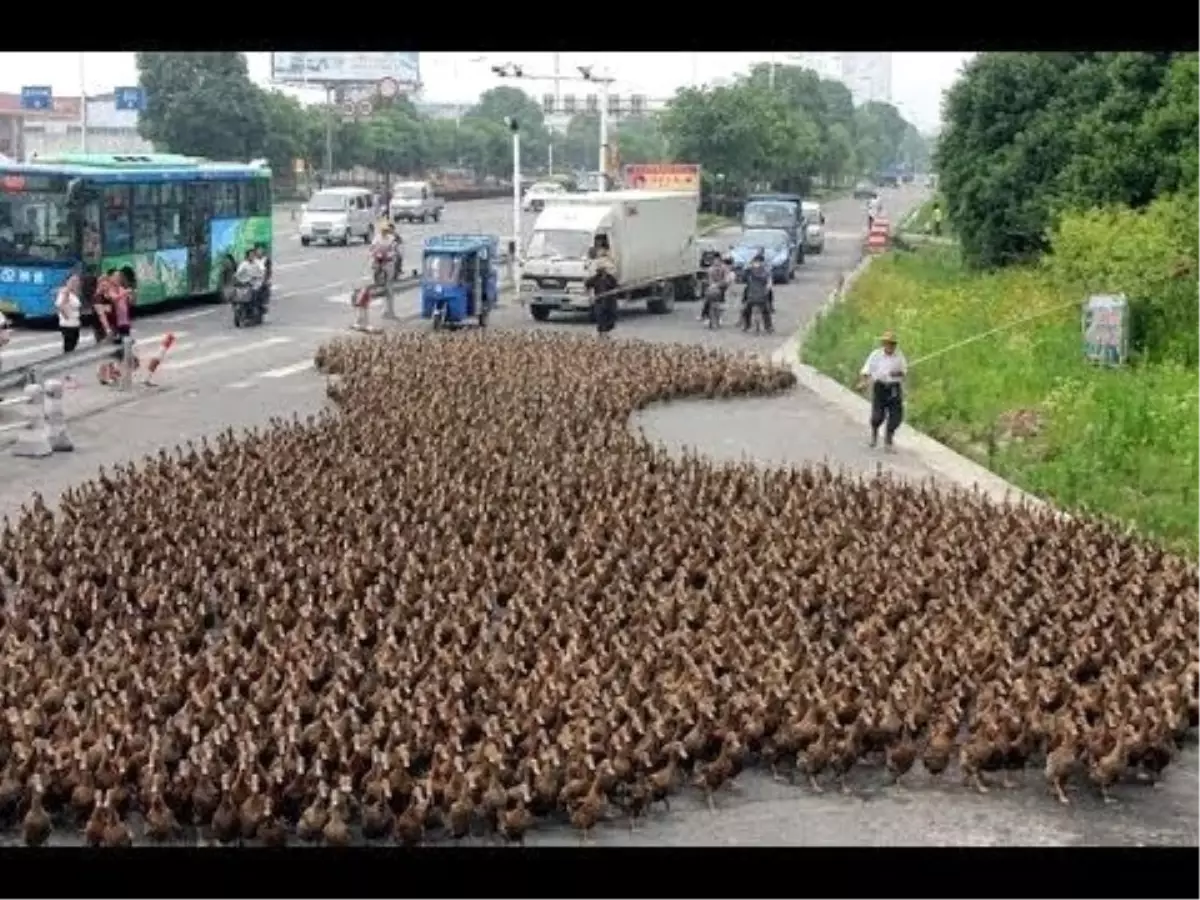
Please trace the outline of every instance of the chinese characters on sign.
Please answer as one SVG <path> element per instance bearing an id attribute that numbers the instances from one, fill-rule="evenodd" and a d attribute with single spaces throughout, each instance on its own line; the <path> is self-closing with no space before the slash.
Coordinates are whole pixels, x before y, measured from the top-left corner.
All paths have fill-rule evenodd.
<path id="1" fill-rule="evenodd" d="M 45 283 L 45 272 L 38 270 L 3 268 L 0 272 L 0 283 L 14 284 L 15 283 L 24 284 L 41 285 Z"/>
<path id="2" fill-rule="evenodd" d="M 1083 307 L 1082 322 L 1084 353 L 1087 360 L 1109 366 L 1120 366 L 1126 362 L 1128 353 L 1128 304 L 1124 295 L 1096 295 L 1088 298 Z"/>
<path id="3" fill-rule="evenodd" d="M 700 187 L 700 166 L 695 164 L 630 164 L 625 167 L 625 182 L 627 187 L 633 189 L 677 191 L 699 193 Z"/>

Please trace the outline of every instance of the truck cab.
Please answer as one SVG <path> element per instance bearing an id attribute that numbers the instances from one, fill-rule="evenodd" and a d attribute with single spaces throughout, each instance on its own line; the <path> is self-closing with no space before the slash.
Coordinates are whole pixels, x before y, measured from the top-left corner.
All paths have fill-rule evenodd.
<path id="1" fill-rule="evenodd" d="M 742 221 L 742 229 L 780 229 L 787 232 L 798 265 L 805 264 L 805 250 L 804 237 L 806 225 L 803 209 L 803 197 L 797 194 L 781 194 L 753 194 L 748 197 L 743 208 Z"/>
<path id="2" fill-rule="evenodd" d="M 399 182 L 394 188 L 390 199 L 388 212 L 393 221 L 424 222 L 430 221 L 439 222 L 445 205 L 444 200 L 436 196 L 433 185 L 426 181 Z"/>

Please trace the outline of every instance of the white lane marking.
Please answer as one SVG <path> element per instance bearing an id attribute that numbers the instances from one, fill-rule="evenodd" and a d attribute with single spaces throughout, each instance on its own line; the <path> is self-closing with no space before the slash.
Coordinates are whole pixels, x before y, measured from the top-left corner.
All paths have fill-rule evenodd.
<path id="1" fill-rule="evenodd" d="M 285 343 L 289 343 L 293 340 L 287 337 L 277 336 L 246 344 L 241 344 L 229 347 L 223 350 L 196 357 L 188 358 L 179 362 L 173 362 L 169 360 L 164 364 L 163 371 L 167 373 L 190 369 L 198 366 L 272 346 Z"/>
<path id="2" fill-rule="evenodd" d="M 203 309 L 159 318 L 155 319 L 157 323 L 169 323 L 187 321 L 213 315 L 221 311 L 220 308 L 213 308 Z"/>
<path id="3" fill-rule="evenodd" d="M 272 268 L 276 271 L 281 271 L 289 269 L 308 266 L 316 264 L 319 260 L 315 259 L 300 260 L 275 264 Z"/>
<path id="4" fill-rule="evenodd" d="M 21 429 L 25 428 L 27 423 L 23 421 L 19 422 L 14 422 L 0 425 L 0 433 Z"/>
<path id="5" fill-rule="evenodd" d="M 281 298 L 302 295 L 307 295 L 326 291 L 342 287 L 353 282 L 362 280 L 362 278 L 348 278 L 318 286 L 299 288 L 278 293 L 274 293 L 273 297 Z"/>
<path id="6" fill-rule="evenodd" d="M 11 343 L 0 350 L 0 359 L 5 359 L 37 353 L 45 354 L 55 350 L 62 350 L 62 339 L 54 341 L 49 341 L 37 344 L 17 344 Z"/>
<path id="7" fill-rule="evenodd" d="M 26 403 L 26 397 L 20 394 L 14 396 L 5 398 L 0 401 L 0 406 L 11 406 Z"/>
<path id="8" fill-rule="evenodd" d="M 290 365 L 258 373 L 256 377 L 261 378 L 278 379 L 302 372 L 311 368 L 314 366 L 313 360 L 307 358 L 306 360 Z"/>

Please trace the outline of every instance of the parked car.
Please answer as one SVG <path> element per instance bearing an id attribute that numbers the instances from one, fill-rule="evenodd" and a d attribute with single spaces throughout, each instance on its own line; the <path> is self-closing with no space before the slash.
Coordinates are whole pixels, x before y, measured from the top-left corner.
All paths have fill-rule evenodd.
<path id="1" fill-rule="evenodd" d="M 307 246 L 314 241 L 347 245 L 351 239 L 360 238 L 368 244 L 373 238 L 376 212 L 372 193 L 368 189 L 357 187 L 340 187 L 319 190 L 302 208 L 299 232 L 302 245 Z"/>
<path id="2" fill-rule="evenodd" d="M 805 247 L 808 252 L 815 254 L 819 254 L 823 252 L 825 241 L 825 215 L 820 204 L 814 201 L 805 200 L 802 204 L 802 210 L 805 223 L 804 238 Z"/>
<path id="3" fill-rule="evenodd" d="M 423 181 L 400 182 L 394 188 L 389 204 L 389 214 L 393 221 L 426 222 L 430 220 L 439 222 L 445 206 L 444 199 L 437 197 L 431 183 Z"/>
<path id="4" fill-rule="evenodd" d="M 526 191 L 522 203 L 522 209 L 527 212 L 539 212 L 544 208 L 546 197 L 568 193 L 561 183 L 549 181 L 533 183 Z"/>

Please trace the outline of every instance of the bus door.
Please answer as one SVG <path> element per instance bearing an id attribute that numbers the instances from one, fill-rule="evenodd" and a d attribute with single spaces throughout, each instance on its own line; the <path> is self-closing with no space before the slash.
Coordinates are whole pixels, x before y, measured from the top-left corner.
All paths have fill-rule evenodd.
<path id="1" fill-rule="evenodd" d="M 190 295 L 211 293 L 211 223 L 213 208 L 212 185 L 207 182 L 187 182 L 185 186 L 183 218 L 182 226 L 188 253 L 188 291 Z"/>

